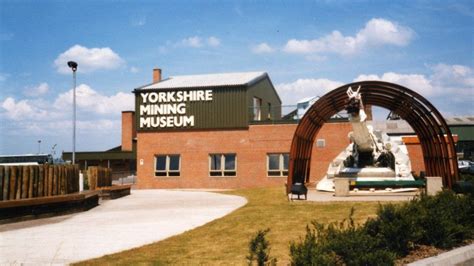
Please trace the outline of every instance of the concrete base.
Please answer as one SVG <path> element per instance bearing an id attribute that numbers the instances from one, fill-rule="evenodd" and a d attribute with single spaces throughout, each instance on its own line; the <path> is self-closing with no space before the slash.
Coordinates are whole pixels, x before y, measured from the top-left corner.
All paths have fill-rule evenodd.
<path id="1" fill-rule="evenodd" d="M 442 179 L 441 177 L 426 177 L 426 191 L 427 195 L 436 195 L 438 192 L 442 191 L 443 186 Z"/>
<path id="2" fill-rule="evenodd" d="M 347 178 L 336 178 L 334 179 L 335 189 L 335 196 L 338 197 L 345 197 L 349 196 L 350 186 L 350 180 Z"/>

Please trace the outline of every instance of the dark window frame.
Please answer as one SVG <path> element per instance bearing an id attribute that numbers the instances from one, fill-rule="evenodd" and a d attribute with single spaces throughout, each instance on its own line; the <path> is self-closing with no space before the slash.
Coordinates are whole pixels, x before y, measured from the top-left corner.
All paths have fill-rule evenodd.
<path id="1" fill-rule="evenodd" d="M 237 176 L 237 154 L 235 153 L 212 153 L 208 155 L 209 161 L 209 176 L 212 177 L 233 177 Z M 227 157 L 229 157 L 229 159 L 232 155 L 234 159 L 233 164 L 234 168 L 232 169 L 226 169 Z M 219 158 L 219 169 L 213 169 L 212 164 L 213 160 L 217 155 Z"/>
<path id="2" fill-rule="evenodd" d="M 179 154 L 156 154 L 154 157 L 154 169 L 155 177 L 179 177 L 181 172 L 181 155 Z M 165 157 L 165 169 L 163 170 L 158 170 L 157 163 L 158 157 Z M 170 169 L 171 163 L 171 157 L 174 157 L 177 156 L 179 161 L 178 164 L 178 168 L 177 170 L 173 169 Z"/>
<path id="3" fill-rule="evenodd" d="M 288 176 L 289 160 L 289 153 L 267 153 L 266 157 L 267 173 L 267 177 L 286 177 Z M 278 169 L 271 169 L 270 166 L 270 157 L 275 155 L 278 156 Z M 285 165 L 285 155 L 287 156 L 287 160 L 286 161 L 287 165 Z"/>

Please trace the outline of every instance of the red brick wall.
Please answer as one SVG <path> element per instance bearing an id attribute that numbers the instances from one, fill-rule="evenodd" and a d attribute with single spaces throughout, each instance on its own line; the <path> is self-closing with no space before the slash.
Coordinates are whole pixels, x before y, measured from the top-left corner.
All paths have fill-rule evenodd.
<path id="1" fill-rule="evenodd" d="M 423 154 L 420 143 L 415 144 L 411 143 L 407 143 L 406 145 L 411 163 L 412 171 L 415 171 L 416 174 L 419 174 L 420 171 L 425 171 L 425 166 L 423 158 Z"/>
<path id="2" fill-rule="evenodd" d="M 134 118 L 135 117 L 134 112 L 130 111 L 126 111 L 122 112 L 122 130 L 121 135 L 122 133 L 121 142 L 122 150 L 125 151 L 132 151 L 132 140 L 136 135 L 135 123 Z"/>
<path id="3" fill-rule="evenodd" d="M 291 124 L 289 125 L 253 125 L 243 130 L 186 131 L 178 132 L 145 132 L 137 134 L 137 179 L 139 188 L 239 188 L 281 185 L 286 181 L 286 177 L 267 177 L 266 153 L 282 153 L 289 152 L 293 135 L 297 125 Z M 319 148 L 314 143 L 310 181 L 315 182 L 324 176 L 329 164 L 349 143 L 347 135 L 351 128 L 350 123 L 328 123 L 323 126 L 316 139 L 325 139 L 325 147 Z M 237 177 L 209 177 L 209 161 L 208 157 L 210 153 L 237 153 Z M 181 154 L 181 172 L 179 177 L 154 177 L 154 154 Z"/>
<path id="4" fill-rule="evenodd" d="M 417 175 L 421 171 L 426 171 L 425 165 L 424 163 L 423 154 L 419 139 L 416 135 L 412 135 L 414 136 L 406 136 L 402 137 L 402 139 L 405 144 L 407 148 L 411 163 L 412 169 Z M 458 140 L 458 136 L 454 135 L 453 138 L 455 144 Z M 447 137 L 445 137 L 445 141 L 447 142 L 449 141 Z"/>

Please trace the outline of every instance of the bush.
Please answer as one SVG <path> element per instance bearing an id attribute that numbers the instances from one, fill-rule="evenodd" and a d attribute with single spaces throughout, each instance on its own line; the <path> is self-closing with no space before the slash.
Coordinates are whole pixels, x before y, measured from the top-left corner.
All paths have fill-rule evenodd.
<path id="1" fill-rule="evenodd" d="M 418 228 L 412 216 L 405 211 L 405 208 L 393 205 L 394 204 L 381 205 L 378 210 L 376 219 L 370 219 L 365 223 L 364 228 L 368 235 L 369 235 L 376 239 L 378 248 L 391 250 L 399 256 L 406 256 L 414 246 L 414 242 L 418 237 Z"/>
<path id="2" fill-rule="evenodd" d="M 264 230 L 259 230 L 249 243 L 249 255 L 246 257 L 249 265 L 252 265 L 255 260 L 258 266 L 262 266 L 268 264 L 276 265 L 276 259 L 271 259 L 269 255 L 270 249 L 270 245 L 268 241 L 265 236 L 271 229 Z"/>
<path id="3" fill-rule="evenodd" d="M 380 206 L 376 218 L 370 219 L 361 227 L 356 226 L 352 218 L 353 212 L 352 209 L 348 219 L 338 223 L 331 223 L 326 226 L 315 221 L 312 222 L 312 227 L 307 226 L 305 239 L 290 244 L 290 255 L 292 265 L 393 265 L 396 258 L 405 256 L 417 245 L 431 245 L 440 248 L 451 248 L 474 236 L 474 195 L 457 195 L 451 191 L 444 191 L 434 196 L 423 195 L 407 203 L 399 205 L 388 204 Z"/>
<path id="4" fill-rule="evenodd" d="M 306 234 L 305 238 L 298 243 L 294 242 L 290 243 L 290 256 L 292 265 L 342 265 L 342 261 L 336 256 L 336 254 L 329 249 L 328 240 L 328 229 L 323 225 L 313 221 L 312 224 L 314 228 L 306 227 Z"/>
<path id="5" fill-rule="evenodd" d="M 423 195 L 404 206 L 405 215 L 412 217 L 414 226 L 420 233 L 418 238 L 413 240 L 420 244 L 431 245 L 441 248 L 450 248 L 460 244 L 467 239 L 472 238 L 474 231 L 474 212 L 473 199 L 472 195 L 457 195 L 451 191 L 444 191 L 434 196 L 429 196 Z"/>
<path id="6" fill-rule="evenodd" d="M 297 243 L 291 243 L 290 248 L 291 265 L 394 265 L 395 254 L 387 250 L 377 248 L 378 244 L 377 239 L 367 234 L 363 227 L 357 227 L 352 219 L 353 211 L 352 209 L 348 220 L 345 220 L 340 223 L 331 223 L 325 226 L 314 221 L 312 222 L 313 228 L 307 227 L 307 232 L 304 240 Z"/>

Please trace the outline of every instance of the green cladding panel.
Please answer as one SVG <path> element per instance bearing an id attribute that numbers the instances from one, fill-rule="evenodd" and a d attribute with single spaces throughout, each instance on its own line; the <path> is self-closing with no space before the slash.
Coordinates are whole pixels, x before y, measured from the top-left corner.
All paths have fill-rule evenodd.
<path id="1" fill-rule="evenodd" d="M 452 134 L 454 134 L 458 135 L 459 139 L 459 141 L 474 141 L 474 126 L 470 125 L 451 125 L 449 126 Z"/>
<path id="2" fill-rule="evenodd" d="M 140 90 L 135 90 L 136 98 L 136 113 L 137 117 L 136 122 L 138 131 L 161 131 L 180 130 L 203 129 L 220 129 L 243 128 L 248 127 L 247 113 L 246 90 L 246 86 L 228 86 L 226 87 L 198 88 L 174 89 Z M 144 115 L 140 113 L 140 106 L 144 104 L 141 95 L 143 93 L 158 92 L 156 93 L 167 92 L 173 92 L 207 91 L 212 91 L 212 100 L 195 100 L 178 102 L 184 105 L 184 114 L 152 115 Z M 164 116 L 175 117 L 171 119 L 179 119 L 176 117 L 186 116 L 189 122 L 185 125 L 173 126 L 145 126 L 141 122 L 140 118 L 154 117 L 153 119 Z M 169 103 L 173 104 L 173 102 L 165 102 L 165 105 Z M 193 124 L 190 124 L 191 116 Z"/>
<path id="3" fill-rule="evenodd" d="M 269 78 L 265 78 L 254 84 L 249 87 L 247 91 L 247 104 L 249 112 L 248 115 L 249 120 L 254 120 L 253 114 L 253 110 L 255 107 L 253 101 L 254 97 L 261 99 L 262 103 L 261 108 L 261 120 L 277 120 L 281 119 L 281 107 L 282 103 Z"/>

